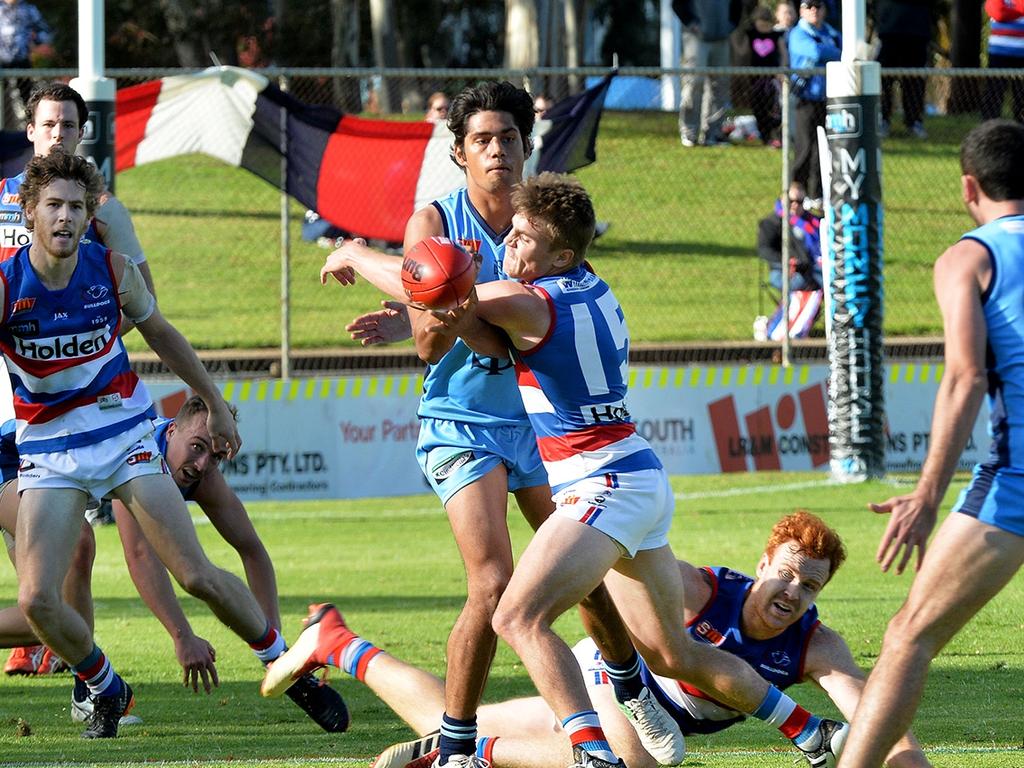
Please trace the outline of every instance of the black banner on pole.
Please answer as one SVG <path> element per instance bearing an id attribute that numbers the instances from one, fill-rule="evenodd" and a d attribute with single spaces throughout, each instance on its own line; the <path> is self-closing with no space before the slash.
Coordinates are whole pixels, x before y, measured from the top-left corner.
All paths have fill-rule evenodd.
<path id="1" fill-rule="evenodd" d="M 877 129 L 879 98 L 877 94 L 828 98 L 825 130 L 831 155 L 831 240 L 832 268 L 830 313 L 831 329 L 830 343 L 829 418 L 832 475 L 837 479 L 851 482 L 885 474 L 883 342 L 883 276 L 881 154 Z"/>
<path id="2" fill-rule="evenodd" d="M 87 100 L 89 115 L 77 153 L 85 157 L 94 164 L 104 178 L 108 188 L 113 194 L 115 185 L 115 153 L 114 140 L 115 118 L 115 102 L 104 100 Z"/>

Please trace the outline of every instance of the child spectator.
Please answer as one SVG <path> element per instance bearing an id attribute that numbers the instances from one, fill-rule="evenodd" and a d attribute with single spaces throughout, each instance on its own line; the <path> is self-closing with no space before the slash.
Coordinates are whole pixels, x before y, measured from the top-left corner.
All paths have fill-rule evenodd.
<path id="1" fill-rule="evenodd" d="M 784 33 L 774 27 L 774 17 L 771 10 L 765 6 L 759 6 L 754 9 L 746 35 L 748 46 L 747 57 L 751 66 L 777 69 L 782 66 L 785 47 Z M 781 116 L 779 94 L 780 87 L 777 78 L 771 75 L 753 77 L 750 87 L 751 104 L 762 141 L 766 144 L 777 147 L 781 146 L 777 130 L 781 124 Z"/>

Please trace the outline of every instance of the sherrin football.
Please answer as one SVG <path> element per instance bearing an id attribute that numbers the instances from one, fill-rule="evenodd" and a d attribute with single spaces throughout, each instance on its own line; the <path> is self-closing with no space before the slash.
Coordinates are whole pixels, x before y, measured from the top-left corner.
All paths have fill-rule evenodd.
<path id="1" fill-rule="evenodd" d="M 433 309 L 452 309 L 464 301 L 471 292 L 476 280 L 476 270 L 473 256 L 458 244 L 444 237 L 430 237 L 414 245 L 404 256 L 401 275 L 404 291 L 411 301 Z"/>

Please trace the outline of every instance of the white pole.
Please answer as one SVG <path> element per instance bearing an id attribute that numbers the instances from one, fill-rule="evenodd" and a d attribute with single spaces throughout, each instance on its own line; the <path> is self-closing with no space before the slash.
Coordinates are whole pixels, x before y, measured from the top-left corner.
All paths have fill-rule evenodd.
<path id="1" fill-rule="evenodd" d="M 671 0 L 661 0 L 659 14 L 660 28 L 659 43 L 661 68 L 666 69 L 676 68 L 679 64 L 681 55 L 681 34 L 680 23 L 671 6 Z M 663 111 L 671 112 L 678 109 L 680 89 L 680 82 L 678 76 L 664 74 L 661 78 L 661 107 Z"/>
<path id="2" fill-rule="evenodd" d="M 843 4 L 843 16 L 841 22 L 841 28 L 843 44 L 842 48 L 841 61 L 845 63 L 851 63 L 856 60 L 862 61 L 868 59 L 868 48 L 865 38 L 865 23 L 866 15 L 865 0 L 846 0 Z"/>
<path id="3" fill-rule="evenodd" d="M 114 80 L 103 77 L 104 68 L 105 42 L 104 8 L 102 0 L 78 0 L 79 20 L 79 76 L 71 80 L 70 85 L 82 95 L 89 107 L 89 116 L 78 152 L 94 163 L 106 181 L 108 189 L 114 191 L 114 135 L 116 84 Z"/>

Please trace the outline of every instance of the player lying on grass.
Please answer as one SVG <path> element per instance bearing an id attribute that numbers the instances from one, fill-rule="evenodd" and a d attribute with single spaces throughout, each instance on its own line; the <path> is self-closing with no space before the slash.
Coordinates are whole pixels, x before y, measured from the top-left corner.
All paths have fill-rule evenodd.
<path id="1" fill-rule="evenodd" d="M 572 178 L 546 173 L 519 184 L 512 193 L 513 225 L 505 241 L 504 271 L 511 279 L 477 284 L 474 297 L 452 312 L 432 312 L 437 333 L 458 334 L 479 354 L 512 356 L 520 391 L 554 495 L 556 511 L 539 527 L 522 555 L 493 617 L 494 628 L 522 659 L 537 688 L 562 723 L 577 767 L 600 768 L 623 765 L 604 734 L 571 650 L 552 628 L 553 621 L 598 586 L 613 568 L 627 578 L 608 579 L 604 583 L 651 670 L 695 685 L 738 711 L 746 712 L 775 726 L 815 765 L 830 762 L 840 750 L 847 726 L 812 715 L 736 657 L 678 631 L 683 624 L 684 586 L 668 538 L 675 503 L 665 470 L 648 443 L 638 433 L 626 407 L 629 334 L 622 312 L 609 286 L 583 265 L 594 231 L 594 208 L 585 190 Z M 291 675 L 303 668 L 279 664 L 270 668 L 263 690 L 270 695 L 286 688 Z"/>
<path id="2" fill-rule="evenodd" d="M 167 463 L 171 475 L 186 500 L 195 500 L 223 537 L 239 552 L 252 592 L 277 630 L 281 631 L 275 577 L 272 564 L 240 500 L 225 481 L 219 469 L 220 454 L 214 452 L 205 419 L 207 409 L 203 399 L 193 396 L 182 405 L 174 419 L 156 419 L 155 440 Z M 171 636 L 177 658 L 183 669 L 183 683 L 197 691 L 201 683 L 208 694 L 218 683 L 214 649 L 204 638 L 195 635 L 176 597 L 167 572 L 136 521 L 120 501 L 114 502 L 114 511 L 130 574 L 142 598 Z M 339 694 L 310 674 L 289 690 L 289 697 L 327 732 L 342 732 L 348 727 L 348 712 Z M 10 422 L 0 427 L 0 525 L 12 559 L 17 516 L 17 456 Z M 64 586 L 65 600 L 92 626 L 91 574 L 95 545 L 92 527 L 85 524 Z M 35 642 L 35 636 L 19 608 L 0 609 L 0 648 Z M 46 674 L 61 669 L 64 665 L 47 647 L 34 644 L 23 651 L 19 660 L 33 663 L 31 669 L 23 669 L 16 674 Z M 92 701 L 85 686 L 76 678 L 70 713 L 75 721 L 85 721 L 92 709 Z M 121 725 L 137 722 L 123 719 Z"/>
<path id="3" fill-rule="evenodd" d="M 773 528 L 752 578 L 725 567 L 697 568 L 679 560 L 677 565 L 685 587 L 684 613 L 687 633 L 697 641 L 720 643 L 721 648 L 747 661 L 759 674 L 783 688 L 808 680 L 821 688 L 847 718 L 854 712 L 866 679 L 841 636 L 820 621 L 815 601 L 846 556 L 840 537 L 816 516 L 800 510 L 783 518 Z M 431 732 L 443 707 L 443 682 L 433 675 L 393 657 L 352 632 L 334 607 L 313 606 L 312 616 L 320 616 L 277 663 L 288 664 L 307 647 L 315 645 L 314 662 L 338 666 L 362 682 L 424 738 L 394 747 L 376 760 L 375 768 L 425 768 L 433 758 L 437 736 Z M 540 696 L 486 705 L 481 708 L 478 750 L 496 768 L 563 768 L 571 757 L 557 718 Z M 652 768 L 656 763 L 642 748 L 635 733 L 619 711 L 592 641 L 586 638 L 575 645 L 574 655 L 587 682 L 587 691 L 615 751 L 630 768 Z M 644 665 L 643 678 L 686 734 L 712 734 L 743 720 L 743 715 L 720 704 L 702 692 L 676 680 L 656 676 Z M 906 734 L 888 755 L 890 768 L 921 768 L 930 765 L 911 734 Z M 608 579 L 625 578 L 613 571 Z"/>

